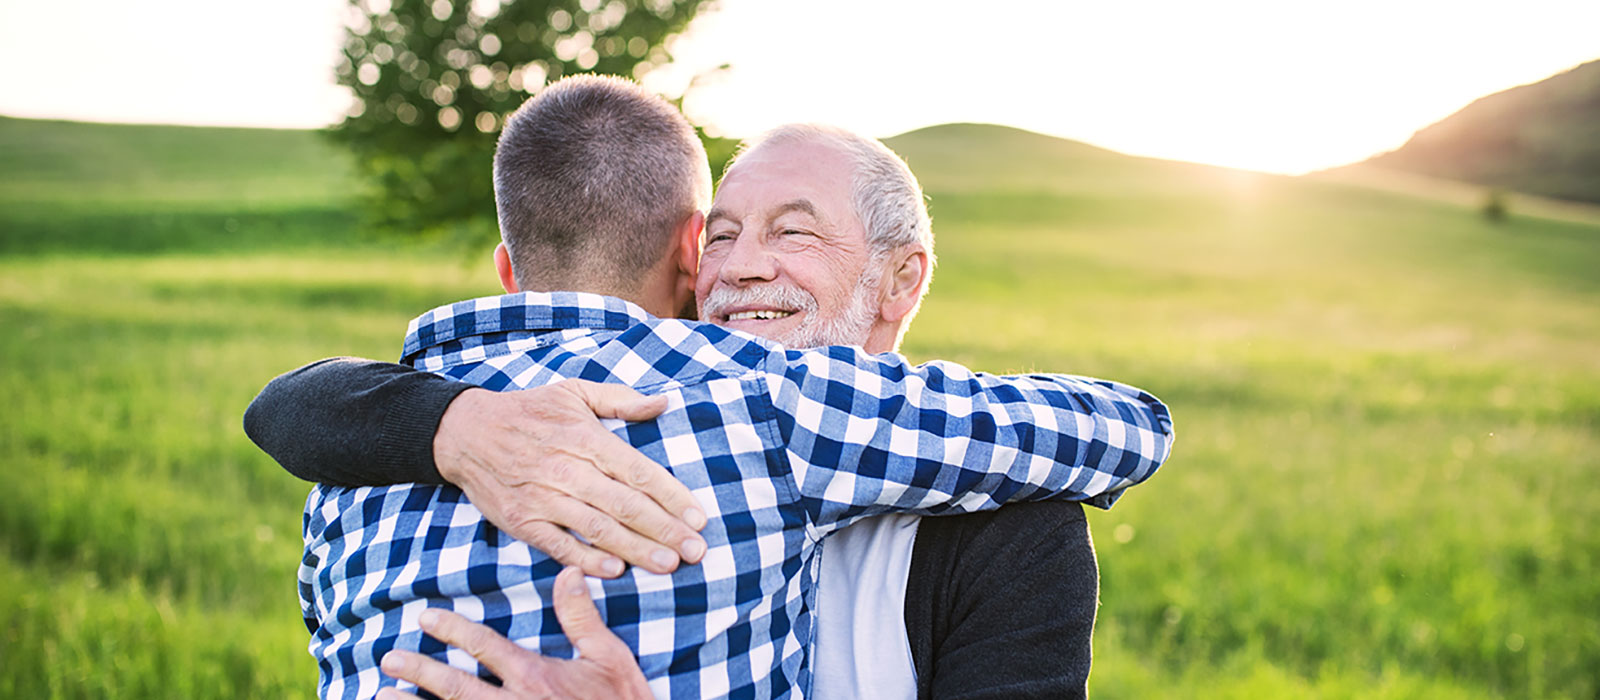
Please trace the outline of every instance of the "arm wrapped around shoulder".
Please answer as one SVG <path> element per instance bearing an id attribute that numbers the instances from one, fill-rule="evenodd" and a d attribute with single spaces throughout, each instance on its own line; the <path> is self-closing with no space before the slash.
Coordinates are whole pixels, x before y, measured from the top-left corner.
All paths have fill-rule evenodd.
<path id="1" fill-rule="evenodd" d="M 1069 375 L 995 376 L 941 361 L 914 366 L 897 354 L 868 355 L 858 349 L 835 347 L 812 351 L 789 351 L 781 378 L 772 378 L 774 400 L 793 473 L 819 524 L 836 525 L 860 516 L 890 511 L 906 511 L 930 515 L 991 509 L 1005 502 L 1049 499 L 1079 501 L 1108 508 L 1125 488 L 1150 478 L 1170 454 L 1173 431 L 1169 408 L 1148 392 L 1116 382 Z"/>

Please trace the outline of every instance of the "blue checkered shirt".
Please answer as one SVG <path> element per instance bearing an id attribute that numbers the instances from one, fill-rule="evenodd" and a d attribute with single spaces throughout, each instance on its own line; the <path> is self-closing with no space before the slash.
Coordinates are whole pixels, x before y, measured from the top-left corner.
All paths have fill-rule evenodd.
<path id="1" fill-rule="evenodd" d="M 495 390 L 525 389 L 569 378 L 624 384 L 669 398 L 669 407 L 656 421 L 607 425 L 686 484 L 709 514 L 704 560 L 664 576 L 633 568 L 616 580 L 587 580 L 609 627 L 633 649 L 657 697 L 799 698 L 807 693 L 818 555 L 824 535 L 867 516 L 893 511 L 933 515 L 991 509 L 1006 501 L 1063 498 L 1108 508 L 1123 488 L 1148 478 L 1168 456 L 1172 434 L 1168 409 L 1155 398 L 1127 385 L 1070 376 L 997 377 L 941 362 L 913 365 L 897 354 L 872 355 L 847 346 L 798 351 L 705 323 L 659 319 L 620 299 L 581 293 L 522 293 L 460 302 L 427 312 L 410 323 L 403 360 L 423 369 Z M 324 698 L 367 698 L 396 681 L 380 674 L 377 663 L 390 648 L 419 651 L 479 675 L 489 675 L 469 656 L 421 634 L 416 617 L 427 606 L 453 609 L 544 655 L 572 657 L 549 603 L 558 563 L 494 528 L 454 487 L 413 484 L 363 488 L 315 487 L 306 504 L 300 594 Z"/>

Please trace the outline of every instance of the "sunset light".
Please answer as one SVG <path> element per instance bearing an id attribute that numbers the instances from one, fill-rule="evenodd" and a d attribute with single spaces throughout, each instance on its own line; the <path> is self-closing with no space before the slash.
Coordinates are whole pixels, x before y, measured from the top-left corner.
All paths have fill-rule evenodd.
<path id="1" fill-rule="evenodd" d="M 1411 133 L 1487 93 L 1534 81 L 1599 56 L 1600 4 L 1589 2 L 1482 3 L 1410 2 L 1279 3 L 1267 1 L 977 4 L 973 3 L 725 0 L 700 18 L 673 48 L 679 62 L 646 80 L 662 92 L 680 93 L 697 74 L 702 78 L 686 106 L 692 117 L 726 135 L 747 136 L 778 123 L 805 120 L 829 122 L 881 136 L 956 120 L 1006 124 L 1136 154 L 1292 174 L 1347 163 L 1402 144 Z M 344 3 L 328 0 L 249 5 L 181 0 L 137 4 L 66 0 L 47 4 L 10 3 L 0 11 L 0 57 L 15 67 L 50 54 L 49 70 L 15 71 L 0 102 L 0 114 L 89 120 L 315 128 L 338 119 L 348 99 L 331 81 Z M 59 33 L 39 27 L 72 27 L 72 51 L 58 52 Z"/>
<path id="2" fill-rule="evenodd" d="M 1135 154 L 1294 174 L 1346 163 L 1401 145 L 1412 132 L 1489 93 L 1536 80 L 1599 56 L 1600 4 L 1540 2 L 1517 7 L 1486 3 L 1412 2 L 1295 3 L 1238 1 L 1210 3 L 1023 3 L 992 6 L 908 2 L 861 3 L 833 0 L 800 4 L 730 1 L 697 23 L 678 51 L 681 64 L 662 85 L 680 90 L 686 75 L 729 62 L 727 74 L 708 80 L 687 106 L 694 117 L 740 136 L 786 121 L 818 119 L 885 136 L 937 123 L 964 121 L 1007 124 Z"/>

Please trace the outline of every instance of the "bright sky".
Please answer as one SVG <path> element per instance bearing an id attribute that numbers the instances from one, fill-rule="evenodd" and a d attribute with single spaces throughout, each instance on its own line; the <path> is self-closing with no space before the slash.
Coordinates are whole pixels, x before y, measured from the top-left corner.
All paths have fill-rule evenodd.
<path id="1" fill-rule="evenodd" d="M 703 16 L 675 48 L 682 65 L 650 77 L 652 87 L 680 91 L 691 74 L 728 62 L 734 68 L 702 84 L 685 106 L 691 117 L 730 136 L 746 136 L 787 121 L 827 121 L 879 137 L 955 120 L 998 123 L 1071 138 L 1130 153 L 1292 174 L 1350 162 L 1399 145 L 1412 133 L 1487 93 L 1536 80 L 1600 56 L 1600 3 L 1593 0 L 1342 0 L 1335 2 L 1140 0 L 961 2 L 909 0 L 721 0 L 720 10 Z M 338 119 L 348 99 L 331 81 L 344 0 L 0 0 L 0 66 L 5 66 L 0 114 L 107 121 L 295 127 L 317 127 Z"/>

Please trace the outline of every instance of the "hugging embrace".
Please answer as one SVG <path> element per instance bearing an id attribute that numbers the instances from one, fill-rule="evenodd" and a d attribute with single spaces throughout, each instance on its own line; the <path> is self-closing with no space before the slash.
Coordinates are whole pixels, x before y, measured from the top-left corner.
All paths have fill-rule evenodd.
<path id="1" fill-rule="evenodd" d="M 807 125 L 781 126 L 744 144 L 713 195 L 707 158 L 689 123 L 665 101 L 622 79 L 580 75 L 553 83 L 506 118 L 492 167 L 502 241 L 493 258 L 505 295 L 456 302 L 425 312 L 410 323 L 399 364 L 340 358 L 314 363 L 273 380 L 249 407 L 244 423 L 252 439 L 293 474 L 318 482 L 306 504 L 299 591 L 324 698 L 399 698 L 419 687 L 446 697 L 903 698 L 1084 697 L 1099 578 L 1080 502 L 1103 508 L 1156 471 L 1170 453 L 1173 426 L 1166 406 L 1145 391 L 1120 383 L 1069 375 L 994 376 L 946 362 L 914 364 L 895 352 L 932 280 L 934 239 L 921 188 L 905 163 L 882 143 L 840 129 Z"/>

